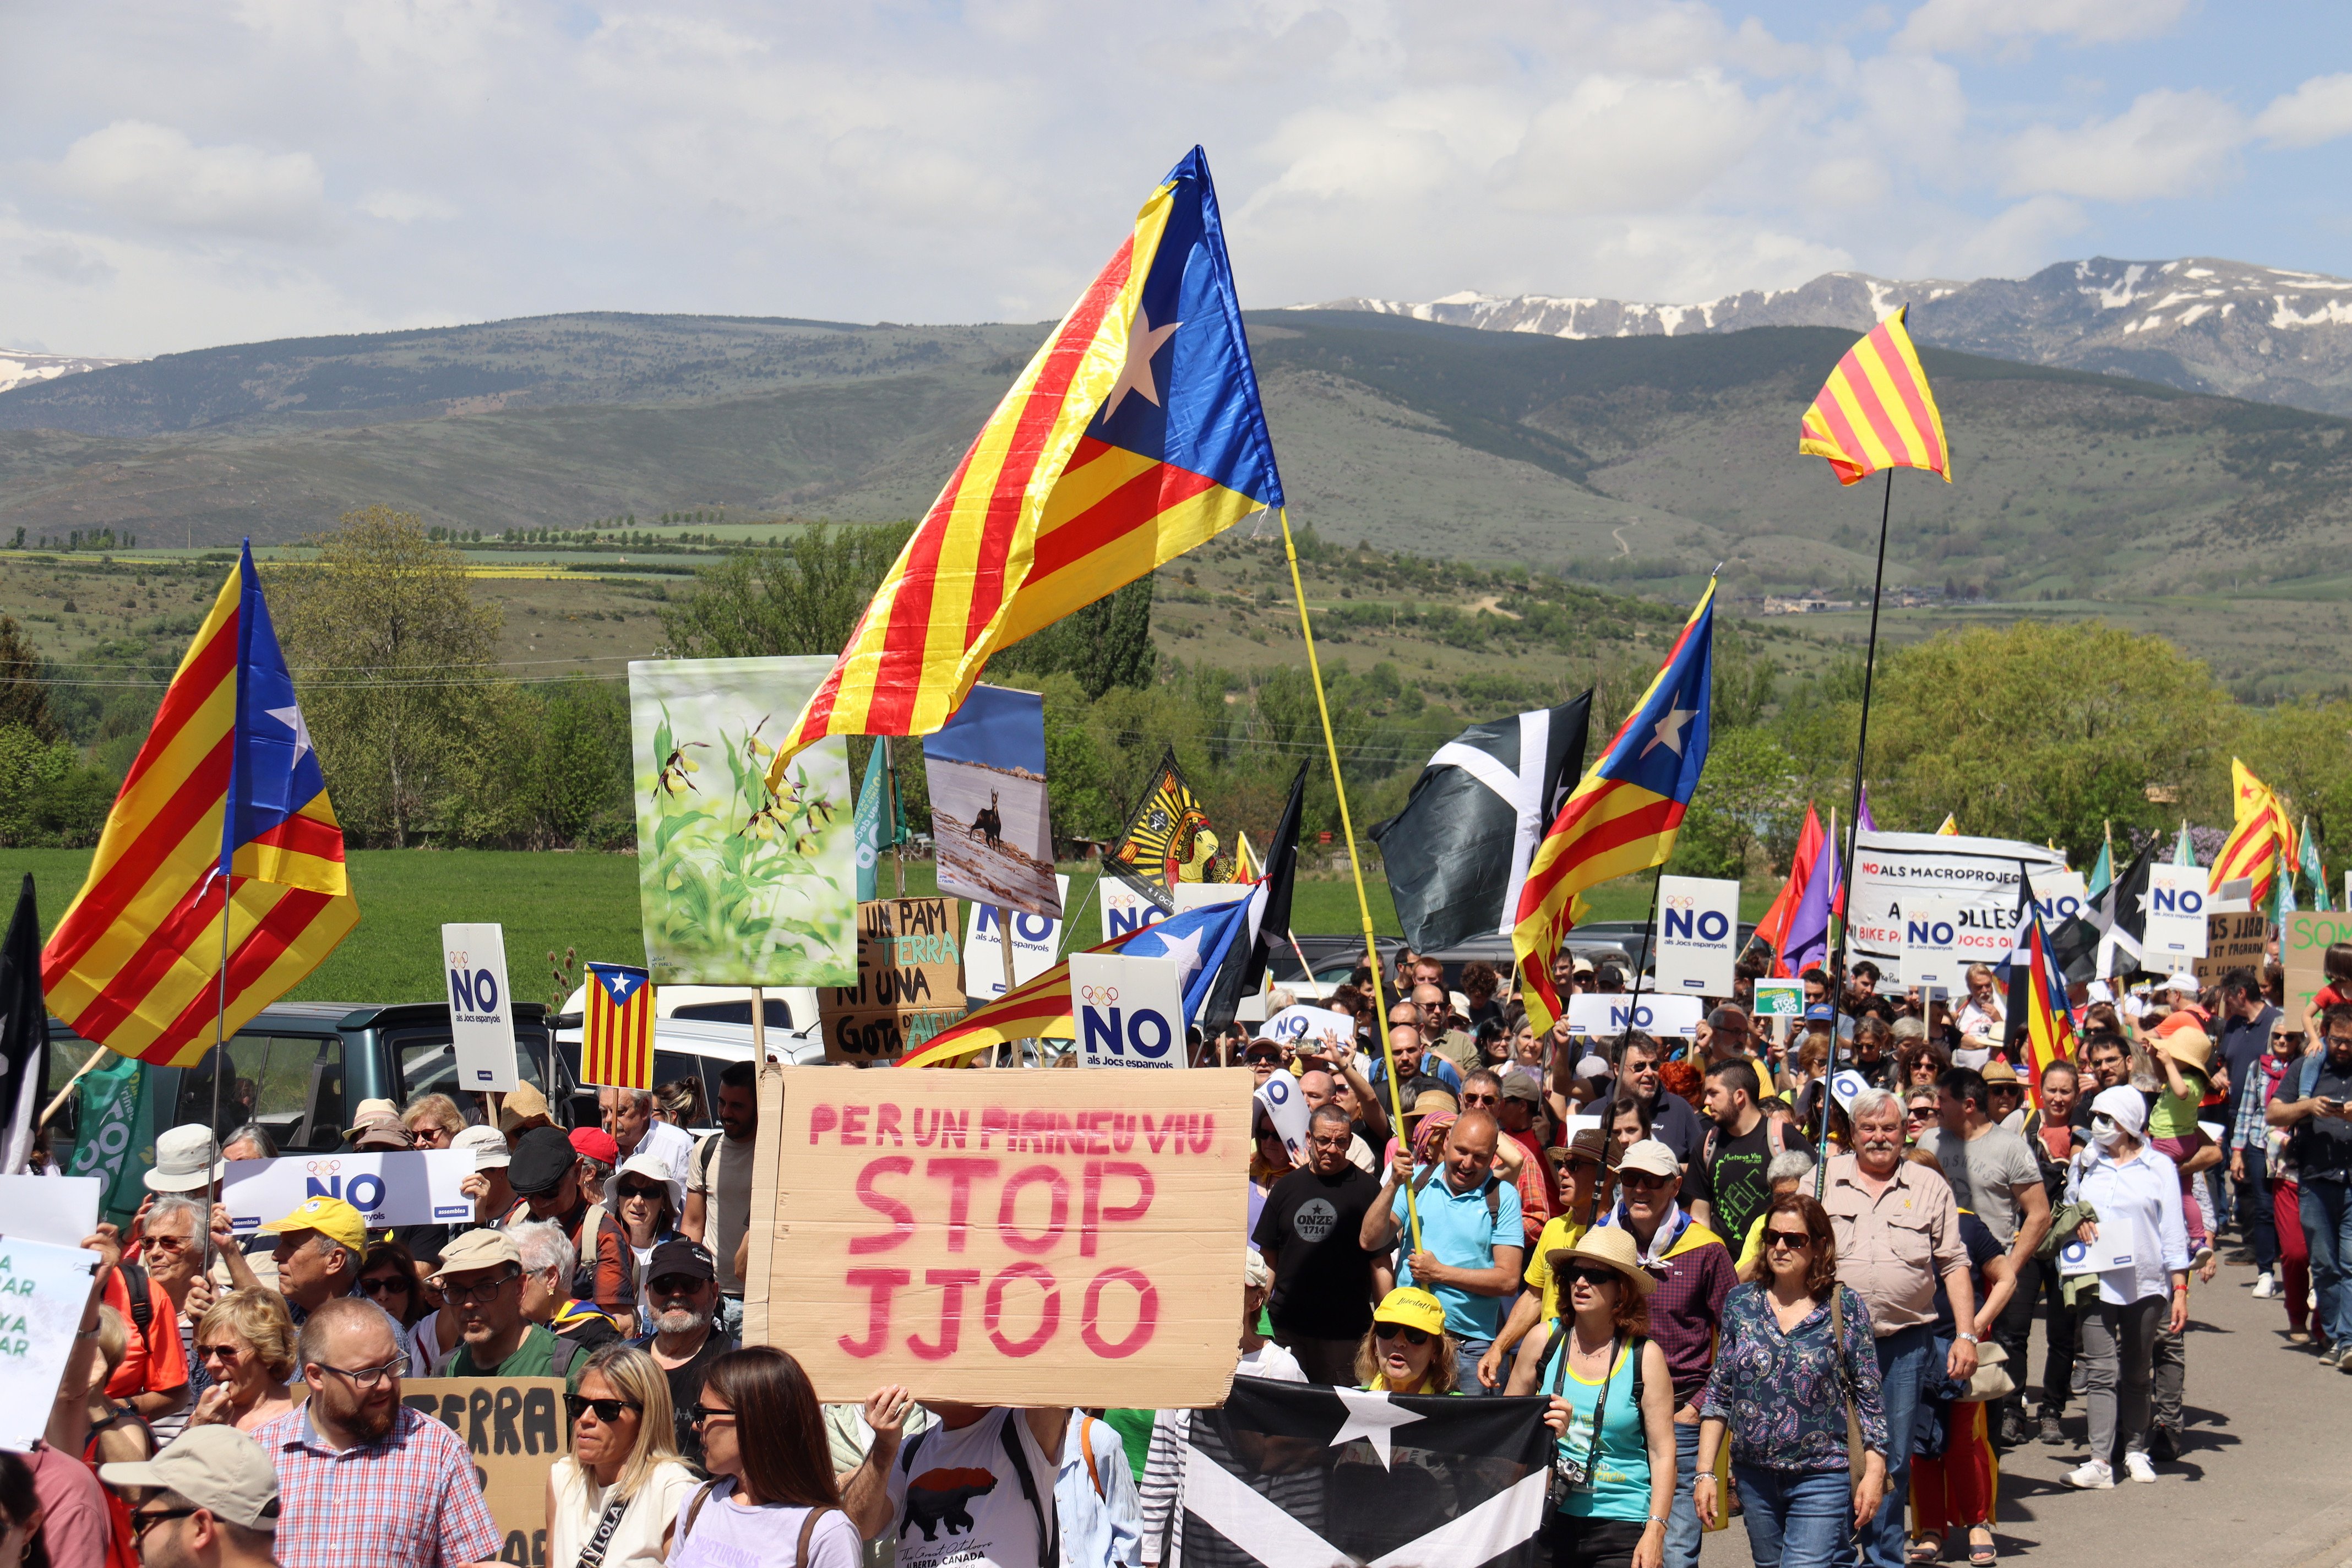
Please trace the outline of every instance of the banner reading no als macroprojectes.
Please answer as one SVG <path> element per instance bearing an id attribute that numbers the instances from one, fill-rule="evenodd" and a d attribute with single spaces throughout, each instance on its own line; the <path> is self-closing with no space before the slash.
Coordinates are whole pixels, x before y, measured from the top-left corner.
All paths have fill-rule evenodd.
<path id="1" fill-rule="evenodd" d="M 1960 964 L 2000 963 L 2011 951 L 2026 879 L 2064 870 L 2063 855 L 2042 845 L 1978 837 L 1864 831 L 1856 836 L 1849 934 L 1850 956 L 1873 959 L 1885 969 L 1900 970 L 1907 899 L 1939 900 L 1955 926 L 1954 957 Z"/>
<path id="2" fill-rule="evenodd" d="M 1221 1402 L 1237 1363 L 1234 1314 L 1241 1288 L 1253 1080 L 1244 1068 L 1151 1074 L 947 1069 L 849 1075 L 814 1067 L 783 1068 L 775 1145 L 763 1113 L 760 1140 L 774 1154 L 776 1217 L 767 1289 L 767 1341 L 793 1353 L 825 1402 L 859 1402 L 883 1384 L 904 1384 L 919 1397 L 993 1405 L 1192 1408 Z"/>

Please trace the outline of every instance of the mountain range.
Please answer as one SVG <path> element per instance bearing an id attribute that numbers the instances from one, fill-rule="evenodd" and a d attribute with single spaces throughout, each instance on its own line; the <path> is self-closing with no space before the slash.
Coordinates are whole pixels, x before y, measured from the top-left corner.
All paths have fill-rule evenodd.
<path id="1" fill-rule="evenodd" d="M 1744 291 L 1695 305 L 1653 304 L 1605 299 L 1460 293 L 1422 303 L 1359 298 L 1334 300 L 1311 309 L 1372 311 L 1465 327 L 1580 339 L 1724 333 L 1761 326 L 1820 325 L 1864 331 L 1897 305 L 1909 304 L 1908 326 L 1917 342 L 1999 358 L 2124 375 L 2197 392 L 2216 393 L 2333 413 L 2352 413 L 2352 280 L 2214 258 L 2138 263 L 2095 258 L 2053 265 L 2024 279 L 1896 280 L 1850 272 L 1827 273 L 1794 289 Z"/>
<path id="2" fill-rule="evenodd" d="M 136 362 L 128 360 L 58 354 L 30 351 L 0 348 L 0 392 L 85 372 Z"/>

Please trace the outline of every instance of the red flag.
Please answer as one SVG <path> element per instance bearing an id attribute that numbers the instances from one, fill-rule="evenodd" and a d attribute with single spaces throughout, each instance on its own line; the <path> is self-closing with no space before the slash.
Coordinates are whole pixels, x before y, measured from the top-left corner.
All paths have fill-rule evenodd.
<path id="1" fill-rule="evenodd" d="M 1801 900 L 1826 837 L 1814 806 L 1810 803 L 1785 885 L 1756 928 L 1754 937 L 1768 942 L 1774 955 L 1773 977 L 1785 978 L 1790 974 L 1782 953 L 1790 921 Z"/>

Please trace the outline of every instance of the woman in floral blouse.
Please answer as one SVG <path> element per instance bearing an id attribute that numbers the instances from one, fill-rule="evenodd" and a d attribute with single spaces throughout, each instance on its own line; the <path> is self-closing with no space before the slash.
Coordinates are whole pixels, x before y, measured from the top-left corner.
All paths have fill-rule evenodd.
<path id="1" fill-rule="evenodd" d="M 1765 1213 L 1762 1252 L 1726 1300 L 1714 1370 L 1701 1402 L 1695 1507 L 1711 1529 L 1721 1517 L 1723 1503 L 1713 1471 L 1727 1429 L 1733 1471 L 1757 1568 L 1818 1568 L 1852 1560 L 1851 1534 L 1877 1512 L 1885 1489 L 1887 1447 L 1877 1360 L 1866 1305 L 1853 1289 L 1837 1284 L 1834 1236 L 1826 1211 L 1809 1194 L 1775 1195 Z M 1866 1458 L 1858 1481 L 1851 1474 L 1845 1410 L 1850 1400 L 1859 1418 Z"/>

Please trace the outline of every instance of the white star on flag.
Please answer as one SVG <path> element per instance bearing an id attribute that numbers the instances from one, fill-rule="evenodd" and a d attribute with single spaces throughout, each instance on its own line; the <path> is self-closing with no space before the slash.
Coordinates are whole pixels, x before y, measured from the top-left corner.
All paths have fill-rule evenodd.
<path id="1" fill-rule="evenodd" d="M 1674 708 L 1658 722 L 1653 738 L 1641 753 L 1644 758 L 1651 751 L 1663 744 L 1677 755 L 1682 755 L 1685 742 L 1684 727 L 1696 714 L 1696 709 Z"/>
<path id="2" fill-rule="evenodd" d="M 1107 419 L 1117 413 L 1127 392 L 1133 390 L 1156 406 L 1161 405 L 1150 363 L 1159 349 L 1183 323 L 1179 321 L 1153 329 L 1143 308 L 1139 304 L 1128 337 L 1126 359 L 1103 406 L 1103 417 Z"/>
<path id="3" fill-rule="evenodd" d="M 306 721 L 298 705 L 291 705 L 287 708 L 266 710 L 267 713 L 288 726 L 294 733 L 294 749 L 291 764 L 298 767 L 303 756 L 313 750 Z"/>
<path id="4" fill-rule="evenodd" d="M 1192 975 L 1202 967 L 1201 937 L 1197 930 L 1178 937 L 1154 933 L 1161 950 L 1156 954 L 1139 954 L 1135 956 L 1154 956 L 1175 960 L 1180 967 L 1180 988 L 1188 984 Z"/>
<path id="5" fill-rule="evenodd" d="M 1349 1412 L 1347 1420 L 1328 1446 L 1337 1447 L 1358 1436 L 1365 1438 L 1374 1449 L 1385 1469 L 1391 1468 L 1391 1429 L 1425 1419 L 1423 1415 L 1392 1405 L 1386 1391 L 1363 1391 L 1336 1387 L 1329 1391 L 1341 1400 Z"/>

